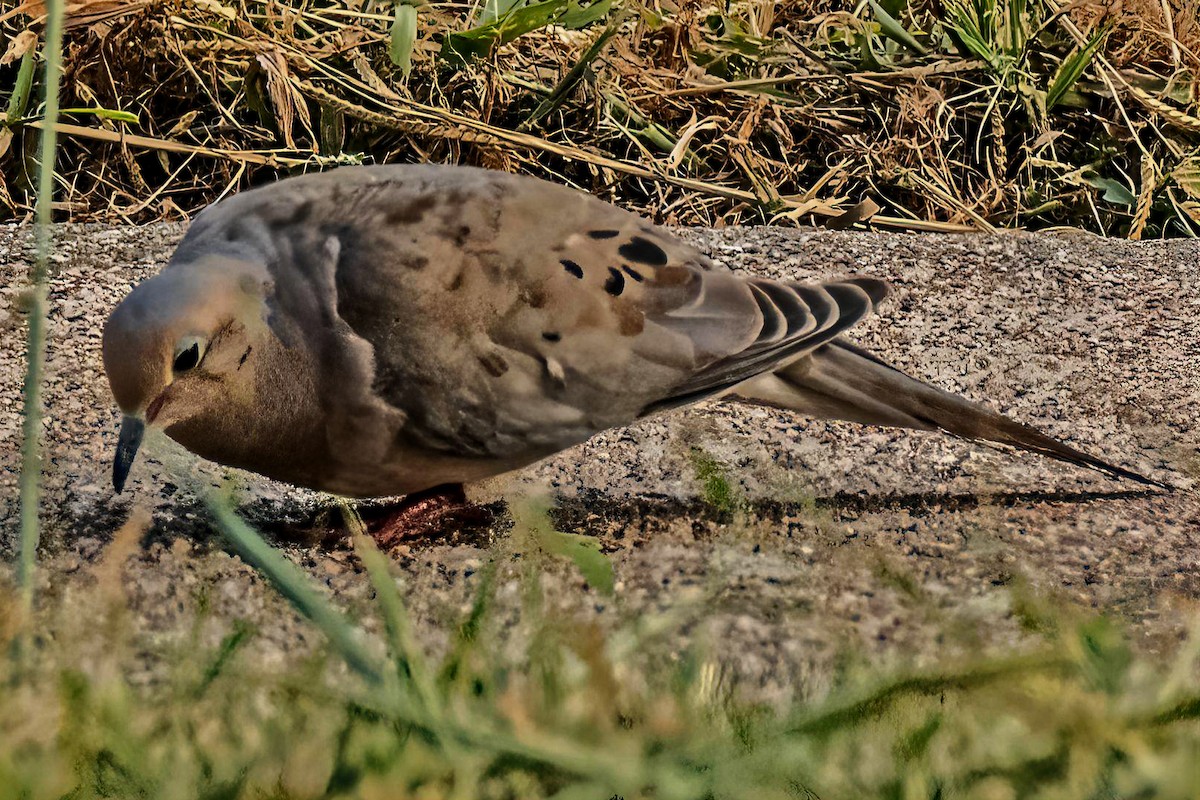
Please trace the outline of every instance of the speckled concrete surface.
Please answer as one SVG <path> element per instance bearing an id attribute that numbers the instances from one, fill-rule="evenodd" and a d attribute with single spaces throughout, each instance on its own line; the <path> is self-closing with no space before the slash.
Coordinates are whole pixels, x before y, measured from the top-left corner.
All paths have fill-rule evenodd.
<path id="1" fill-rule="evenodd" d="M 665 657 L 699 637 L 736 683 L 764 696 L 819 691 L 838 651 L 852 646 L 871 658 L 932 660 L 979 648 L 1008 650 L 1030 640 L 1013 608 L 1016 594 L 1050 597 L 1059 608 L 1101 609 L 1124 619 L 1140 648 L 1168 651 L 1195 614 L 1200 592 L 1200 502 L 1194 492 L 1157 493 L 1033 457 L 999 452 L 940 436 L 808 421 L 768 409 L 712 404 L 617 430 L 479 492 L 512 498 L 547 491 L 558 501 L 560 528 L 598 536 L 616 564 L 617 598 L 599 599 L 565 566 L 545 578 L 556 602 L 609 626 L 671 609 L 691 619 L 663 641 Z M 792 278 L 863 272 L 891 278 L 897 291 L 880 315 L 854 331 L 858 341 L 919 376 L 974 397 L 1119 463 L 1189 486 L 1200 476 L 1200 242 L 1126 243 L 1077 234 L 944 237 L 745 229 L 683 233 L 732 267 Z M 124 292 L 164 263 L 183 228 L 60 227 L 55 252 L 47 390 L 44 597 L 68 599 L 86 594 L 95 560 L 133 505 L 152 508 L 155 522 L 125 570 L 138 636 L 169 641 L 204 604 L 211 637 L 243 618 L 256 626 L 254 653 L 268 665 L 283 663 L 318 640 L 213 534 L 193 491 L 228 472 L 196 461 L 163 439 L 150 444 L 123 496 L 113 498 L 108 482 L 117 419 L 100 368 L 101 321 Z M 10 554 L 15 533 L 23 336 L 20 297 L 29 259 L 27 232 L 0 226 L 0 553 Z M 369 587 L 343 544 L 311 545 L 316 497 L 239 474 L 237 493 L 245 513 L 266 529 L 343 604 L 368 618 Z M 500 530 L 414 544 L 398 554 L 421 635 L 434 649 L 444 644 L 453 619 L 467 607 L 490 542 L 506 542 Z M 701 505 L 689 453 L 699 446 L 726 465 L 753 510 L 726 520 Z M 502 570 L 501 613 L 512 616 L 520 601 L 511 570 Z"/>

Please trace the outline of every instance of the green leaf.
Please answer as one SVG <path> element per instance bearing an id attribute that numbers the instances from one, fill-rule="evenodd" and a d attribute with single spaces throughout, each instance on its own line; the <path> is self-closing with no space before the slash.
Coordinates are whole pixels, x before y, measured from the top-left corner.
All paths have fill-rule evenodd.
<path id="1" fill-rule="evenodd" d="M 450 34 L 443 42 L 442 57 L 451 62 L 465 63 L 473 59 L 486 57 L 494 47 L 508 43 L 527 33 L 544 27 L 555 22 L 567 11 L 569 0 L 546 0 L 512 10 L 502 18 L 463 32 Z"/>
<path id="2" fill-rule="evenodd" d="M 140 120 L 137 114 L 121 110 L 108 109 L 97 107 L 90 108 L 69 108 L 61 110 L 60 114 L 86 115 L 90 115 L 105 119 L 134 124 L 138 124 Z"/>
<path id="3" fill-rule="evenodd" d="M 922 55 L 926 54 L 927 50 L 904 28 L 902 24 L 891 15 L 875 0 L 868 0 L 869 6 L 884 35 L 915 52 Z"/>
<path id="4" fill-rule="evenodd" d="M 496 23 L 499 44 L 506 44 L 525 34 L 547 26 L 557 21 L 569 6 L 567 0 L 545 0 L 545 2 L 531 4 L 510 13 Z"/>
<path id="5" fill-rule="evenodd" d="M 389 54 L 392 63 L 399 68 L 402 74 L 406 77 L 410 74 L 412 67 L 412 56 L 417 34 L 417 8 L 412 5 L 401 3 L 396 6 L 394 20 L 390 31 Z"/>
<path id="6" fill-rule="evenodd" d="M 571 0 L 565 13 L 559 18 L 558 23 L 566 28 L 574 30 L 584 28 L 602 19 L 610 13 L 612 5 L 612 0 L 599 0 L 582 7 L 576 0 Z"/>
<path id="7" fill-rule="evenodd" d="M 541 547 L 552 554 L 568 558 L 572 561 L 590 586 L 603 594 L 611 596 L 614 592 L 615 581 L 612 563 L 601 550 L 598 541 L 594 538 L 577 534 L 569 534 L 538 526 L 534 528 L 535 535 Z"/>
<path id="8" fill-rule="evenodd" d="M 527 500 L 513 506 L 510 510 L 514 518 L 516 535 L 528 535 L 537 548 L 553 555 L 569 558 L 575 565 L 591 587 L 607 595 L 613 595 L 615 582 L 611 562 L 601 550 L 598 541 L 592 537 L 564 533 L 554 529 L 545 506 L 538 500 Z"/>
<path id="9" fill-rule="evenodd" d="M 1106 39 L 1110 29 L 1106 27 L 1096 31 L 1087 41 L 1064 60 L 1047 91 L 1046 100 L 1047 111 L 1054 108 L 1079 80 Z"/>
<path id="10" fill-rule="evenodd" d="M 1090 185 L 1098 189 L 1104 189 L 1102 199 L 1111 203 L 1123 205 L 1133 205 L 1137 198 L 1130 189 L 1117 180 L 1094 175 L 1089 176 L 1085 175 L 1082 179 Z"/>

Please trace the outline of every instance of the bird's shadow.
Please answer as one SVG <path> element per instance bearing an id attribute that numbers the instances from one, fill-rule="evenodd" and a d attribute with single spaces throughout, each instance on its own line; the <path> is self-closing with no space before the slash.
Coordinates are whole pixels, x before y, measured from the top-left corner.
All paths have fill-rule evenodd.
<path id="1" fill-rule="evenodd" d="M 735 512 L 715 507 L 697 498 L 679 498 L 661 494 L 613 495 L 596 489 L 556 498 L 548 513 L 553 524 L 561 530 L 594 535 L 607 534 L 632 526 L 645 530 L 686 518 L 705 525 L 729 522 L 736 513 L 756 522 L 776 522 L 820 512 L 838 519 L 895 512 L 921 517 L 981 509 L 1045 505 L 1081 505 L 1148 498 L 1170 493 L 1155 489 L 1108 491 L 1020 491 L 977 493 L 922 492 L 874 494 L 840 492 L 796 501 L 757 499 L 740 504 Z M 334 506 L 279 508 L 265 504 L 250 503 L 239 508 L 239 513 L 268 539 L 280 545 L 345 547 L 349 531 Z M 156 519 L 142 537 L 143 547 L 181 537 L 219 547 L 221 538 L 204 504 L 198 499 L 179 497 L 169 518 Z M 403 542 L 411 550 L 451 545 L 487 548 L 511 529 L 513 523 L 504 501 L 488 504 L 481 522 Z M 126 515 L 123 504 L 110 504 L 67 528 L 105 538 L 118 528 Z M 365 518 L 387 512 L 388 504 L 371 501 L 360 506 Z"/>
<path id="2" fill-rule="evenodd" d="M 1006 508 L 1047 504 L 1070 505 L 1086 505 L 1094 502 L 1130 500 L 1171 494 L 1159 489 L 1107 491 L 1020 491 L 977 493 L 920 492 L 871 494 L 843 492 L 797 500 L 752 499 L 737 509 L 755 519 L 775 521 L 820 510 L 838 517 L 857 517 L 868 514 L 904 511 L 913 516 L 929 516 L 940 513 L 954 513 L 987 507 Z M 551 514 L 556 523 L 573 528 L 586 528 L 586 519 L 599 516 L 610 522 L 648 517 L 682 517 L 721 521 L 733 516 L 730 511 L 713 507 L 697 498 L 683 499 L 658 494 L 616 497 L 599 491 L 588 491 L 575 496 L 559 498 Z"/>
<path id="3" fill-rule="evenodd" d="M 1138 499 L 1171 493 L 1160 489 L 1136 489 L 1111 491 L 1052 491 L 962 492 L 958 493 L 938 492 L 891 493 L 879 494 L 856 494 L 839 492 L 831 496 L 813 498 L 816 507 L 855 514 L 906 511 L 910 513 L 928 515 L 941 512 L 955 512 L 987 507 L 1007 508 L 1045 504 L 1085 505 L 1093 502 Z M 786 509 L 792 504 L 763 501 L 763 509 L 777 508 Z"/>

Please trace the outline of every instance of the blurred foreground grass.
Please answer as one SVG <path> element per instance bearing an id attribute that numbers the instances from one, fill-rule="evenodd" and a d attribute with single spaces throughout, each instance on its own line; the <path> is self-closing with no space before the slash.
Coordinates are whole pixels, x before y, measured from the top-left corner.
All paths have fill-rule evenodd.
<path id="1" fill-rule="evenodd" d="M 517 508 L 515 531 L 491 552 L 475 601 L 442 654 L 435 658 L 414 644 L 398 581 L 386 560 L 363 538 L 355 542 L 360 563 L 375 588 L 376 638 L 332 606 L 306 576 L 217 502 L 213 510 L 230 543 L 327 635 L 326 655 L 277 669 L 252 659 L 253 628 L 233 622 L 215 647 L 194 633 L 156 649 L 131 637 L 120 568 L 142 532 L 133 522 L 116 539 L 95 570 L 94 588 L 72 609 L 43 607 L 31 621 L 36 646 L 0 660 L 0 798 L 223 798 L 428 797 L 695 798 L 1196 797 L 1200 791 L 1200 639 L 1190 640 L 1164 663 L 1134 656 L 1117 629 L 1102 619 L 1070 620 L 1027 598 L 1016 607 L 1043 643 L 1028 652 L 939 666 L 936 671 L 886 674 L 848 658 L 824 697 L 775 708 L 751 704 L 735 692 L 736 679 L 697 644 L 658 660 L 646 658 L 657 638 L 679 633 L 686 620 L 671 613 L 642 617 L 608 632 L 549 608 L 539 575 L 549 559 L 568 556 L 598 592 L 611 592 L 601 564 L 561 543 L 538 508 Z M 523 611 L 515 632 L 492 613 L 500 575 L 519 575 Z M 166 665 L 151 685 L 134 685 L 124 676 L 149 657 Z M 0 611 L 3 641 L 11 644 L 22 624 L 14 602 Z M 529 644 L 519 657 L 501 655 L 514 637 Z"/>

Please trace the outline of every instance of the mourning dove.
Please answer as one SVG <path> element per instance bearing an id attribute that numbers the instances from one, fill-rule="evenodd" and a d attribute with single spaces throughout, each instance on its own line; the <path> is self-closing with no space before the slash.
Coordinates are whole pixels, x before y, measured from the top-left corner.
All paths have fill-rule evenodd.
<path id="1" fill-rule="evenodd" d="M 740 401 L 791 409 L 807 416 L 928 430 L 1011 445 L 1143 483 L 1154 481 L 1097 459 L 969 401 L 920 382 L 839 337 L 886 298 L 887 284 L 870 276 L 807 284 L 735 275 L 656 225 L 584 193 L 528 177 L 464 167 L 399 166 L 349 167 L 286 180 L 221 201 L 199 215 L 164 271 L 136 287 L 111 314 L 103 334 L 103 364 L 123 417 L 113 477 L 120 492 L 146 427 L 153 426 L 204 458 L 312 489 L 353 497 L 391 496 L 480 480 L 518 468 L 647 415 L 723 395 Z"/>

